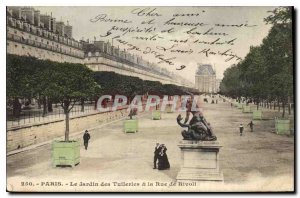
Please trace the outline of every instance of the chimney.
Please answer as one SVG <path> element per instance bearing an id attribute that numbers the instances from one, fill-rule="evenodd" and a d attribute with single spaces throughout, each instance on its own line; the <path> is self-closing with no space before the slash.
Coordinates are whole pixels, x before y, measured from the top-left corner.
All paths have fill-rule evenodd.
<path id="1" fill-rule="evenodd" d="M 67 25 L 65 25 L 64 30 L 64 34 L 66 34 L 68 38 L 72 38 L 72 27 L 73 26 L 69 25 L 69 21 L 67 21 Z"/>
<path id="2" fill-rule="evenodd" d="M 51 29 L 53 33 L 56 33 L 56 18 L 53 18 L 52 16 L 52 12 L 51 14 Z"/>
<path id="3" fill-rule="evenodd" d="M 44 25 L 45 28 L 50 31 L 51 29 L 51 17 L 48 15 L 42 15 L 41 13 L 40 18 L 40 20 Z"/>
<path id="4" fill-rule="evenodd" d="M 40 11 L 39 10 L 35 10 L 34 13 L 34 25 L 39 27 L 40 25 Z"/>
<path id="5" fill-rule="evenodd" d="M 64 22 L 60 21 L 58 22 L 56 22 L 56 30 L 60 36 L 64 36 L 65 34 L 65 27 Z"/>
<path id="6" fill-rule="evenodd" d="M 21 14 L 26 20 L 29 24 L 34 25 L 34 12 L 33 8 L 29 7 L 25 7 L 21 9 Z"/>

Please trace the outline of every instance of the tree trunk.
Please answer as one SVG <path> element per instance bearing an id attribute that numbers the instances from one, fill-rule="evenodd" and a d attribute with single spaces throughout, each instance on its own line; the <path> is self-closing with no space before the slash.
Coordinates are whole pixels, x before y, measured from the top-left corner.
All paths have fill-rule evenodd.
<path id="1" fill-rule="evenodd" d="M 81 112 L 84 112 L 84 98 L 82 98 L 81 101 Z"/>
<path id="2" fill-rule="evenodd" d="M 46 116 L 47 112 L 47 100 L 45 96 L 43 98 L 43 102 L 42 100 L 43 104 L 43 117 Z"/>
<path id="3" fill-rule="evenodd" d="M 29 105 L 31 105 L 32 101 L 31 97 L 30 99 L 29 97 L 27 103 Z"/>
<path id="4" fill-rule="evenodd" d="M 68 142 L 69 140 L 69 113 L 67 109 L 65 112 L 65 122 L 66 126 L 65 131 L 65 141 Z"/>
<path id="5" fill-rule="evenodd" d="M 97 104 L 99 97 L 96 97 L 95 100 L 94 106 L 94 110 L 98 109 L 97 108 Z"/>
<path id="6" fill-rule="evenodd" d="M 290 97 L 288 97 L 288 112 L 290 116 L 291 114 L 291 106 Z"/>
<path id="7" fill-rule="evenodd" d="M 276 101 L 272 102 L 275 104 L 273 104 L 274 106 L 274 111 L 276 108 Z"/>
<path id="8" fill-rule="evenodd" d="M 70 103 L 70 101 L 66 99 L 65 99 L 63 103 L 63 107 L 65 116 L 65 126 L 66 124 L 65 131 L 65 141 L 68 142 L 69 140 L 69 111 L 72 109 L 69 109 Z"/>
<path id="9" fill-rule="evenodd" d="M 283 101 L 282 104 L 283 111 L 282 114 L 282 118 L 284 118 L 285 114 L 285 101 Z"/>
<path id="10" fill-rule="evenodd" d="M 38 109 L 41 109 L 41 101 L 40 96 L 37 100 L 38 105 Z"/>
<path id="11" fill-rule="evenodd" d="M 14 98 L 13 105 L 13 116 L 19 118 L 21 111 L 21 105 L 18 98 Z"/>
<path id="12" fill-rule="evenodd" d="M 48 98 L 47 104 L 48 108 L 48 112 L 53 112 L 52 101 L 52 100 Z"/>
<path id="13" fill-rule="evenodd" d="M 280 112 L 280 103 L 278 99 L 278 112 Z"/>

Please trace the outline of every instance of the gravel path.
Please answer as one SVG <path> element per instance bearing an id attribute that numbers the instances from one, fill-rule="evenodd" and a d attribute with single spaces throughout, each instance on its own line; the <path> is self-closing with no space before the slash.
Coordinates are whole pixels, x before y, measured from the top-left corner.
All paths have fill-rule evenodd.
<path id="1" fill-rule="evenodd" d="M 241 122 L 246 126 L 251 119 L 251 114 L 245 114 L 228 103 L 219 102 L 218 104 L 201 104 L 206 119 L 210 122 L 219 141 L 223 146 L 220 153 L 220 166 L 224 174 L 224 184 L 203 184 L 194 186 L 191 182 L 188 187 L 172 185 L 180 168 L 180 150 L 177 146 L 178 142 L 182 139 L 180 133 L 181 129 L 176 123 L 177 113 L 162 113 L 162 120 L 152 120 L 149 113 L 142 115 L 139 119 L 139 132 L 127 134 L 122 133 L 123 122 L 114 123 L 97 130 L 91 131 L 91 141 L 87 151 L 81 148 L 81 163 L 73 169 L 69 167 L 51 167 L 51 146 L 47 145 L 7 157 L 7 189 L 21 191 L 35 190 L 42 191 L 168 191 L 285 191 L 294 190 L 294 137 L 282 136 L 274 134 L 274 121 L 254 121 L 254 132 L 250 132 L 249 128 L 245 128 L 243 136 L 240 136 L 238 127 Z M 156 141 L 160 143 L 165 143 L 168 149 L 167 153 L 172 169 L 163 171 L 153 170 L 153 152 Z M 21 182 L 32 182 L 32 186 L 21 186 Z M 86 182 L 84 186 L 79 186 L 81 181 Z M 51 184 L 45 182 L 57 182 Z M 58 186 L 60 181 L 62 186 Z"/>

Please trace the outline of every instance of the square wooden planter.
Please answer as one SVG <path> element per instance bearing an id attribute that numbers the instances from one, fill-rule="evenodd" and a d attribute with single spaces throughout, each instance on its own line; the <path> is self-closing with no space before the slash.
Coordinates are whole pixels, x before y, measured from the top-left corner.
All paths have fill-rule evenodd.
<path id="1" fill-rule="evenodd" d="M 128 119 L 124 121 L 124 132 L 127 133 L 133 133 L 138 132 L 138 120 L 136 119 Z"/>
<path id="2" fill-rule="evenodd" d="M 253 120 L 262 120 L 262 110 L 253 110 L 253 112 L 252 116 Z"/>
<path id="3" fill-rule="evenodd" d="M 74 167 L 76 165 L 80 163 L 80 145 L 79 141 L 71 141 L 67 142 L 63 141 L 54 141 L 52 144 L 52 154 L 53 166 L 55 167 L 59 165 L 62 166 L 70 166 Z"/>
<path id="4" fill-rule="evenodd" d="M 237 107 L 238 109 L 242 109 L 243 108 L 243 104 L 239 103 L 237 103 Z"/>
<path id="5" fill-rule="evenodd" d="M 249 106 L 243 105 L 243 111 L 241 112 L 246 113 L 251 113 L 252 112 L 251 107 L 252 106 L 247 105 Z"/>
<path id="6" fill-rule="evenodd" d="M 282 119 L 275 119 L 275 125 L 276 133 L 281 135 L 283 134 L 290 135 L 291 133 L 291 131 L 290 120 Z"/>
<path id="7" fill-rule="evenodd" d="M 174 112 L 172 108 L 172 105 L 167 105 L 165 109 L 165 112 L 168 113 L 173 113 Z"/>
<path id="8" fill-rule="evenodd" d="M 161 118 L 161 111 L 157 110 L 153 110 L 155 111 L 152 111 L 152 119 L 155 120 L 160 120 Z"/>

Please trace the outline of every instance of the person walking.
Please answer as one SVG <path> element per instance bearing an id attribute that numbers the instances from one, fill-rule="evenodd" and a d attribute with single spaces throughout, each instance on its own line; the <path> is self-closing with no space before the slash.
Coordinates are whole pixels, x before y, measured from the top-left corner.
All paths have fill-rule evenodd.
<path id="1" fill-rule="evenodd" d="M 167 153 L 166 154 L 167 149 L 165 145 L 163 144 L 162 143 L 161 148 L 159 153 L 158 164 L 158 170 L 163 170 L 170 169 L 170 162 L 169 164 Z"/>
<path id="2" fill-rule="evenodd" d="M 88 143 L 91 137 L 89 133 L 88 134 L 88 130 L 86 130 L 83 136 L 84 143 L 85 149 L 86 151 L 88 147 Z"/>
<path id="3" fill-rule="evenodd" d="M 253 127 L 254 125 L 252 121 L 250 123 L 249 122 L 247 126 L 250 126 L 251 132 L 253 132 Z"/>
<path id="4" fill-rule="evenodd" d="M 243 124 L 240 124 L 239 128 L 240 130 L 240 135 L 241 137 L 244 129 Z"/>
<path id="5" fill-rule="evenodd" d="M 156 143 L 155 149 L 154 152 L 154 165 L 153 169 L 156 169 L 157 167 L 157 161 L 159 156 L 160 150 L 161 152 L 161 147 L 159 143 Z"/>

